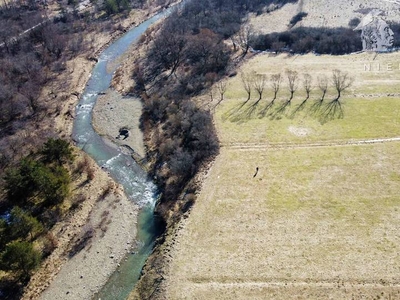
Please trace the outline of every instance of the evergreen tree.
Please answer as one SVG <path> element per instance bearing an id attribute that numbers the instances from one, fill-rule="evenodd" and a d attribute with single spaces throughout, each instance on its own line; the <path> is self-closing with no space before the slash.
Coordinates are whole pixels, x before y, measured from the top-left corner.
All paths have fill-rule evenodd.
<path id="1" fill-rule="evenodd" d="M 1 262 L 0 266 L 2 270 L 9 271 L 13 271 L 17 274 L 20 275 L 22 280 L 29 278 L 31 271 L 38 267 L 41 257 L 40 253 L 34 249 L 32 244 L 28 242 L 22 241 L 13 241 L 6 246 L 4 251 L 1 255 Z"/>

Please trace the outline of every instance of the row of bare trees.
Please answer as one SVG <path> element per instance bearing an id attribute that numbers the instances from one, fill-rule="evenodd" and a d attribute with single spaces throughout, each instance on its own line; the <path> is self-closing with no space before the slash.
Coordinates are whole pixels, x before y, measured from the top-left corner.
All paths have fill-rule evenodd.
<path id="1" fill-rule="evenodd" d="M 298 112 L 303 111 L 307 106 L 309 110 L 307 113 L 317 118 L 322 123 L 335 119 L 339 119 L 344 117 L 344 108 L 341 101 L 343 93 L 353 84 L 354 80 L 348 73 L 335 69 L 330 76 L 325 75 L 319 76 L 314 80 L 311 74 L 307 73 L 301 74 L 293 70 L 286 70 L 285 73 L 277 73 L 270 76 L 253 72 L 240 74 L 242 85 L 247 95 L 246 100 L 231 109 L 224 117 L 233 122 L 243 122 L 256 116 L 260 118 L 267 116 L 273 120 L 282 118 L 283 116 L 294 118 Z M 226 81 L 220 81 L 214 85 L 214 91 L 219 93 L 220 98 L 214 108 L 223 101 L 226 89 Z M 302 101 L 294 106 L 292 110 L 288 110 L 296 93 L 300 88 L 306 96 Z M 263 95 L 268 88 L 272 96 L 272 100 L 264 105 L 258 105 L 263 98 Z M 310 98 L 313 90 L 317 90 L 319 96 L 310 106 L 305 105 Z M 283 88 L 286 89 L 285 100 L 275 105 L 279 93 Z M 329 89 L 336 92 L 334 99 L 328 101 L 324 101 Z M 256 99 L 250 105 L 246 105 L 252 98 Z M 251 94 L 256 94 L 257 98 Z M 211 99 L 212 103 L 216 103 Z"/>
<path id="2" fill-rule="evenodd" d="M 297 71 L 287 69 L 284 74 L 278 73 L 272 75 L 268 78 L 266 74 L 258 74 L 253 72 L 249 73 L 241 73 L 241 79 L 242 85 L 247 95 L 244 105 L 251 99 L 253 91 L 257 94 L 257 99 L 256 104 L 262 99 L 268 83 L 273 92 L 273 96 L 272 103 L 276 100 L 279 92 L 281 89 L 282 83 L 286 78 L 287 88 L 290 94 L 290 95 L 287 101 L 289 103 L 293 100 L 294 96 L 300 85 L 301 85 L 306 95 L 305 101 L 309 100 L 312 89 L 318 88 L 321 93 L 320 101 L 324 100 L 330 85 L 335 90 L 336 94 L 334 101 L 339 101 L 344 91 L 348 89 L 354 83 L 354 78 L 350 77 L 348 73 L 337 69 L 333 70 L 330 78 L 325 75 L 318 76 L 316 82 L 310 73 L 306 73 L 301 77 Z M 221 98 L 223 101 L 223 94 L 221 94 Z"/>

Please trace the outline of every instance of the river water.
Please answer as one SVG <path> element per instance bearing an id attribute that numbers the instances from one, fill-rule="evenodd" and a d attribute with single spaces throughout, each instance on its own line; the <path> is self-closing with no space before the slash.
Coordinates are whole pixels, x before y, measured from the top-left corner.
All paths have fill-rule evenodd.
<path id="1" fill-rule="evenodd" d="M 157 221 L 154 217 L 153 211 L 156 200 L 156 187 L 148 178 L 146 173 L 132 158 L 129 154 L 123 152 L 115 145 L 108 141 L 103 140 L 95 131 L 92 126 L 92 111 L 99 94 L 105 92 L 110 86 L 113 74 L 118 67 L 119 60 L 123 54 L 129 50 L 130 45 L 138 40 L 148 27 L 171 12 L 173 8 L 169 8 L 161 12 L 129 31 L 114 42 L 102 52 L 92 72 L 91 76 L 76 108 L 76 117 L 74 122 L 73 137 L 79 147 L 87 153 L 104 169 L 109 172 L 113 179 L 118 183 L 122 185 L 127 196 L 141 207 L 138 217 L 137 240 L 139 246 L 126 259 L 110 278 L 108 282 L 93 299 L 112 300 L 126 299 L 140 276 L 141 270 L 147 258 L 150 254 L 157 234 Z"/>

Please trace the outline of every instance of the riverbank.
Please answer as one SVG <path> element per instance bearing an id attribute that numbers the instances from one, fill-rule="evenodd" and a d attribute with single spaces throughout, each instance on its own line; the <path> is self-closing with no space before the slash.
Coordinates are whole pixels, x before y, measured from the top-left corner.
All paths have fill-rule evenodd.
<path id="1" fill-rule="evenodd" d="M 191 213 L 191 209 L 184 207 L 189 203 L 181 195 L 177 197 L 175 214 L 168 221 L 168 226 L 163 234 L 157 240 L 153 251 L 147 260 L 142 272 L 143 274 L 133 291 L 129 295 L 128 300 L 155 299 L 165 299 L 166 292 L 168 287 L 165 282 L 171 272 L 170 267 L 174 258 L 171 254 L 179 244 L 180 231 L 185 227 Z M 203 166 L 191 181 L 192 187 L 196 189 L 196 196 L 201 193 L 204 184 L 209 176 L 214 164 L 215 159 L 204 164 Z"/>
<path id="2" fill-rule="evenodd" d="M 39 299 L 50 299 L 48 300 L 69 298 L 78 299 L 90 299 L 107 281 L 109 277 L 117 268 L 122 260 L 129 252 L 134 251 L 135 242 L 138 207 L 124 195 L 123 189 L 115 186 L 106 198 L 102 195 L 108 186 L 98 189 L 97 183 L 101 181 L 112 182 L 105 172 L 100 171 L 96 175 L 97 179 L 95 184 L 83 189 L 84 193 L 89 192 L 93 193 L 86 201 L 81 213 L 76 214 L 66 221 L 56 226 L 56 236 L 73 236 L 58 262 L 58 274 L 51 278 L 51 282 Z M 84 240 L 87 235 L 89 239 L 82 250 L 72 257 L 72 250 Z M 52 259 L 44 265 L 55 264 Z"/>
<path id="3" fill-rule="evenodd" d="M 121 187 L 115 185 L 112 179 L 89 158 L 90 167 L 94 170 L 94 177 L 89 184 L 84 184 L 85 178 L 77 179 L 73 192 L 74 197 L 79 196 L 85 199 L 76 210 L 55 226 L 51 231 L 57 240 L 57 247 L 50 256 L 45 259 L 40 268 L 32 277 L 30 282 L 26 288 L 23 299 L 38 299 L 42 293 L 42 299 L 62 299 L 73 295 L 78 299 L 88 299 L 100 289 L 110 275 L 114 272 L 125 255 L 130 252 L 135 241 L 137 208 L 124 194 Z M 106 33 L 87 34 L 86 39 L 93 42 L 90 51 L 66 63 L 66 69 L 52 84 L 43 90 L 44 95 L 55 93 L 66 100 L 59 105 L 58 112 L 54 117 L 55 121 L 51 126 L 56 127 L 59 136 L 70 140 L 74 119 L 74 110 L 89 78 L 95 61 L 90 53 L 99 54 L 108 45 L 132 26 L 140 23 L 148 18 L 148 12 L 144 11 L 131 12 L 129 17 L 122 22 L 122 27 L 111 35 Z M 88 231 L 91 231 L 91 244 L 70 259 L 70 253 L 73 248 Z M 86 155 L 83 151 L 76 149 L 76 161 L 83 160 Z M 99 201 L 105 194 L 109 194 L 103 200 Z"/>

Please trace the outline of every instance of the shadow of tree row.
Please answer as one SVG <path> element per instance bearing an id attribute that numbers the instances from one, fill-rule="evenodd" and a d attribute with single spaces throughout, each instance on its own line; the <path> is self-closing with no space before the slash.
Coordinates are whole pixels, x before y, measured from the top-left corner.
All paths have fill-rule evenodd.
<path id="1" fill-rule="evenodd" d="M 284 118 L 294 119 L 301 111 L 302 113 L 315 118 L 322 124 L 326 123 L 335 119 L 340 119 L 344 118 L 344 105 L 340 100 L 336 99 L 328 101 L 322 99 L 314 100 L 312 103 L 307 97 L 300 103 L 295 105 L 290 101 L 278 101 L 275 99 L 269 102 L 257 100 L 256 102 L 252 103 L 248 100 L 238 104 L 227 112 L 224 116 L 224 120 L 228 120 L 239 124 L 244 123 L 252 119 L 257 119 L 268 118 L 271 120 L 278 120 Z"/>
<path id="2" fill-rule="evenodd" d="M 285 86 L 290 93 L 289 98 L 283 102 L 277 100 L 277 96 L 281 87 L 282 77 L 280 73 L 272 75 L 268 81 L 266 74 L 248 73 L 241 73 L 241 80 L 242 84 L 248 98 L 243 102 L 238 104 L 225 114 L 223 119 L 238 123 L 242 123 L 254 118 L 264 118 L 268 117 L 272 120 L 278 120 L 284 117 L 292 119 L 300 113 L 317 118 L 322 124 L 335 119 L 340 119 L 344 117 L 343 103 L 341 101 L 343 92 L 352 85 L 354 78 L 350 77 L 347 72 L 342 72 L 338 69 L 332 70 L 331 81 L 331 85 L 336 93 L 335 99 L 328 101 L 325 98 L 328 90 L 329 82 L 327 75 L 317 77 L 318 81 L 316 85 L 321 93 L 318 99 L 311 102 L 310 97 L 311 92 L 314 87 L 312 76 L 307 73 L 303 74 L 303 78 L 302 85 L 306 95 L 305 99 L 298 104 L 294 105 L 293 101 L 295 93 L 298 89 L 299 73 L 289 69 L 285 71 L 287 85 Z M 269 82 L 273 92 L 273 99 L 269 102 L 263 101 L 263 95 L 267 82 Z M 224 100 L 223 94 L 226 90 L 226 85 L 224 89 L 219 89 L 220 93 L 220 100 L 217 105 Z M 253 89 L 258 96 L 256 102 L 251 102 L 251 97 Z"/>

